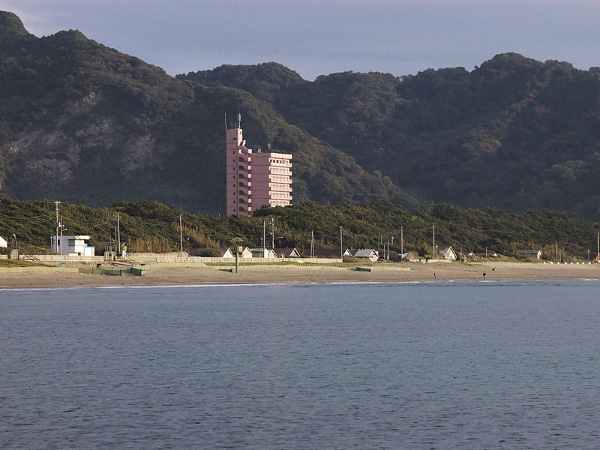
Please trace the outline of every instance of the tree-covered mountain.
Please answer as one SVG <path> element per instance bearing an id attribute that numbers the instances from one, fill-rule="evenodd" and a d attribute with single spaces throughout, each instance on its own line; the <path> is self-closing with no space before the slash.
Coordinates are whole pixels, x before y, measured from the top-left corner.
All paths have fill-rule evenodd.
<path id="1" fill-rule="evenodd" d="M 0 192 L 21 199 L 47 197 L 93 205 L 107 205 L 120 200 L 158 200 L 198 211 L 222 212 L 225 204 L 224 173 L 224 114 L 243 111 L 245 136 L 250 146 L 285 150 L 294 155 L 294 197 L 296 201 L 315 200 L 326 203 L 380 201 L 392 201 L 414 206 L 419 202 L 380 175 L 367 173 L 350 156 L 300 129 L 290 125 L 266 103 L 239 89 L 226 87 L 207 87 L 173 78 L 159 68 L 90 40 L 77 31 L 65 31 L 39 39 L 25 31 L 18 16 L 0 11 Z"/>
<path id="2" fill-rule="evenodd" d="M 467 207 L 494 207 L 515 211 L 543 208 L 570 211 L 586 217 L 600 217 L 600 196 L 596 191 L 600 174 L 600 69 L 578 70 L 569 64 L 555 61 L 540 62 L 515 54 L 500 54 L 471 71 L 460 68 L 425 71 L 413 76 L 396 77 L 379 73 L 340 73 L 319 77 L 313 82 L 307 82 L 285 67 L 272 63 L 255 66 L 225 66 L 180 77 L 208 86 L 227 86 L 240 88 L 267 102 L 290 123 L 354 157 L 363 168 L 389 177 L 393 183 L 423 198 L 437 202 L 448 202 Z"/>
<path id="3" fill-rule="evenodd" d="M 580 70 L 556 61 L 539 62 L 516 54 L 501 54 L 471 71 L 460 68 L 430 70 L 404 77 L 378 73 L 337 73 L 308 81 L 281 65 L 268 63 L 251 66 L 229 66 L 172 77 L 159 68 L 95 42 L 72 30 L 41 38 L 29 34 L 15 14 L 0 12 L 0 193 L 25 200 L 42 197 L 92 205 L 108 205 L 121 200 L 155 200 L 206 213 L 224 212 L 224 115 L 242 112 L 244 134 L 250 146 L 293 153 L 294 202 L 313 200 L 326 204 L 388 202 L 409 207 L 444 201 L 466 207 L 493 207 L 515 212 L 543 208 L 573 212 L 581 216 L 600 219 L 600 196 L 594 190 L 600 176 L 596 168 L 600 162 L 600 69 Z"/>

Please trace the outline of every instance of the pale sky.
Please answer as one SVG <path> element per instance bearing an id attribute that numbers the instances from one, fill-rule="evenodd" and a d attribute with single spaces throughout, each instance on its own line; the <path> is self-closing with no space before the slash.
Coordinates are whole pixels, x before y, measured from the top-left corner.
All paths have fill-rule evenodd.
<path id="1" fill-rule="evenodd" d="M 390 73 L 397 76 L 417 73 L 428 68 L 463 67 L 470 70 L 499 53 L 516 52 L 540 61 L 553 60 L 566 61 L 581 69 L 600 65 L 600 0 L 218 0 L 0 0 L 0 9 L 18 14 L 28 31 L 39 37 L 70 29 L 77 29 L 89 38 L 163 68 L 171 75 L 215 68 L 224 64 L 256 64 L 264 62 L 278 62 L 297 72 L 306 80 L 314 80 L 317 76 L 346 71 Z"/>

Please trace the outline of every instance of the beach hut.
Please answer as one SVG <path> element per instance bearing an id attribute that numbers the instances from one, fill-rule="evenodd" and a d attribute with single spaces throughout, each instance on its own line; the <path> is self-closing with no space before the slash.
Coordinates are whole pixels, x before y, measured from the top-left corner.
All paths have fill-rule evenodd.
<path id="1" fill-rule="evenodd" d="M 445 246 L 437 249 L 437 254 L 438 258 L 449 260 L 456 260 L 457 256 L 455 252 L 452 248 L 451 246 Z"/>
<path id="2" fill-rule="evenodd" d="M 190 248 L 187 253 L 191 256 L 208 257 L 218 257 L 226 259 L 233 259 L 234 255 L 231 249 L 227 247 L 221 248 Z"/>
<path id="3" fill-rule="evenodd" d="M 363 259 L 367 259 L 372 262 L 376 262 L 379 258 L 379 255 L 377 251 L 373 249 L 358 249 L 353 252 L 352 256 L 355 258 Z"/>
<path id="4" fill-rule="evenodd" d="M 274 251 L 278 258 L 299 258 L 300 254 L 296 248 L 275 248 Z"/>
<path id="5" fill-rule="evenodd" d="M 263 248 L 251 248 L 248 250 L 250 250 L 252 254 L 252 258 L 277 258 L 278 256 L 276 253 L 273 249 Z"/>

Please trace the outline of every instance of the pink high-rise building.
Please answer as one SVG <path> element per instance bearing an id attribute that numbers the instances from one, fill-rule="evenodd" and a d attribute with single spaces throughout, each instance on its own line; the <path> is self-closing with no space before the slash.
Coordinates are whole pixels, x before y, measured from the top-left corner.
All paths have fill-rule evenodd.
<path id="1" fill-rule="evenodd" d="M 238 123 L 226 129 L 226 173 L 227 215 L 250 215 L 263 205 L 274 206 L 289 206 L 292 199 L 291 174 L 292 154 L 254 152 L 247 147 L 242 132 L 240 115 L 238 115 Z"/>

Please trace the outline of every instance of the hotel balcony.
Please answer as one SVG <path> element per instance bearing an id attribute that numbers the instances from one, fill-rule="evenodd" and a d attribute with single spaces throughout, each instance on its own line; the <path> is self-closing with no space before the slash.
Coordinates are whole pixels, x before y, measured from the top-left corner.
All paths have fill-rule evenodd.
<path id="1" fill-rule="evenodd" d="M 286 178 L 283 180 L 276 180 L 272 178 L 275 176 L 279 176 L 277 175 L 271 175 L 271 176 L 269 180 L 271 184 L 292 184 L 292 182 L 291 178 Z"/>
<path id="2" fill-rule="evenodd" d="M 276 192 L 292 192 L 292 190 L 291 186 L 287 185 L 283 186 L 275 186 L 271 184 L 270 183 L 270 187 L 271 191 Z"/>
<path id="3" fill-rule="evenodd" d="M 292 176 L 292 173 L 294 173 L 290 170 L 281 170 L 281 168 L 270 166 L 269 169 L 270 174 L 275 175 L 288 176 Z"/>

